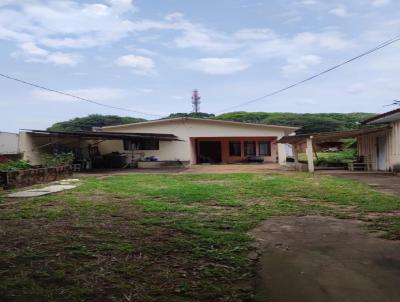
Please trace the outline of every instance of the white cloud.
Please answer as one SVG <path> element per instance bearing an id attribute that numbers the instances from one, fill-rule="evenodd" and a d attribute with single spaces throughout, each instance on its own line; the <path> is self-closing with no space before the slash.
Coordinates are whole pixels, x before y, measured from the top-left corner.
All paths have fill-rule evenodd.
<path id="1" fill-rule="evenodd" d="M 84 58 L 75 51 L 110 45 L 125 38 L 135 38 L 136 43 L 153 43 L 155 39 L 161 39 L 156 31 L 165 30 L 172 32 L 172 44 L 167 42 L 166 46 L 178 48 L 193 48 L 200 52 L 211 53 L 210 57 L 217 56 L 245 56 L 253 60 L 267 60 L 273 58 L 281 58 L 286 59 L 297 53 L 319 53 L 323 51 L 346 49 L 351 43 L 340 33 L 336 31 L 310 32 L 302 32 L 289 36 L 283 36 L 268 28 L 243 28 L 231 33 L 213 30 L 199 23 L 194 23 L 186 19 L 184 15 L 178 12 L 167 15 L 163 20 L 132 19 L 132 14 L 137 11 L 131 0 L 99 0 L 95 3 L 86 3 L 75 0 L 65 1 L 31 0 L 14 2 L 0 11 L 0 39 L 14 40 L 19 49 L 18 56 L 29 62 L 40 62 L 74 66 Z M 133 57 L 129 60 L 118 58 L 119 65 L 129 65 L 133 68 L 135 73 L 146 74 L 154 74 L 154 62 L 150 57 L 158 55 L 152 51 L 138 46 L 130 50 L 137 58 Z M 307 0 L 302 3 L 306 5 L 316 5 L 318 1 Z M 67 51 L 74 48 L 74 52 Z"/>
<path id="2" fill-rule="evenodd" d="M 371 6 L 378 7 L 382 7 L 387 5 L 391 3 L 391 0 L 373 0 L 371 4 L 373 5 Z"/>
<path id="3" fill-rule="evenodd" d="M 341 6 L 337 6 L 339 7 L 334 8 L 329 11 L 329 13 L 335 15 L 339 17 L 346 17 L 348 16 L 348 12 L 346 8 L 347 7 Z"/>
<path id="4" fill-rule="evenodd" d="M 319 4 L 319 1 L 315 0 L 304 0 L 297 3 L 307 6 L 313 6 Z"/>
<path id="5" fill-rule="evenodd" d="M 282 72 L 286 75 L 290 75 L 294 73 L 302 72 L 306 71 L 312 66 L 313 66 L 317 65 L 321 63 L 321 58 L 315 55 L 300 55 L 302 56 L 291 57 L 287 59 L 287 64 L 282 67 Z"/>
<path id="6" fill-rule="evenodd" d="M 127 46 L 126 49 L 135 53 L 136 53 L 147 56 L 158 56 L 158 53 L 154 51 L 144 48 L 137 48 L 134 46 Z"/>
<path id="7" fill-rule="evenodd" d="M 55 52 L 51 52 L 39 47 L 35 44 L 31 42 L 27 42 L 19 45 L 19 50 L 12 53 L 12 56 L 17 58 L 21 57 L 27 62 L 52 63 L 56 65 L 62 65 L 75 66 L 80 62 L 82 58 L 79 54 L 71 53 Z"/>
<path id="8" fill-rule="evenodd" d="M 116 61 L 116 65 L 124 67 L 129 67 L 134 73 L 144 75 L 153 75 L 156 73 L 155 68 L 155 64 L 152 58 L 136 55 L 130 54 L 132 55 L 127 55 L 119 57 Z"/>
<path id="9" fill-rule="evenodd" d="M 317 33 L 311 32 L 300 32 L 291 37 L 287 37 L 277 36 L 277 38 L 264 41 L 260 41 L 257 43 L 251 43 L 246 51 L 247 55 L 254 58 L 256 57 L 260 59 L 281 58 L 288 59 L 286 58 L 297 56 L 298 54 L 311 53 L 325 53 L 331 51 L 344 50 L 353 46 L 352 42 L 344 38 L 342 34 L 336 31 L 328 31 L 326 32 Z"/>
<path id="10" fill-rule="evenodd" d="M 176 30 L 182 31 L 182 34 L 174 40 L 176 46 L 180 48 L 197 48 L 203 50 L 221 52 L 225 51 L 232 50 L 239 47 L 239 45 L 233 41 L 229 35 L 215 31 L 211 30 L 207 28 L 201 24 L 192 23 L 185 19 L 183 14 L 179 13 L 174 13 L 169 15 L 164 18 L 169 22 L 171 22 L 171 27 Z"/>
<path id="11" fill-rule="evenodd" d="M 189 63 L 187 67 L 191 69 L 203 72 L 208 74 L 221 75 L 232 74 L 246 69 L 250 66 L 248 64 L 236 58 L 202 58 Z"/>
<path id="12" fill-rule="evenodd" d="M 277 35 L 275 32 L 268 28 L 251 28 L 247 29 L 243 29 L 238 31 L 233 34 L 233 37 L 239 40 L 256 40 L 254 41 L 263 40 L 269 40 L 277 37 Z"/>
<path id="13" fill-rule="evenodd" d="M 108 88 L 100 87 L 98 88 L 77 89 L 62 91 L 64 92 L 84 98 L 96 101 L 109 101 L 113 100 L 120 99 L 126 96 L 125 91 L 120 89 Z M 75 102 L 80 101 L 71 97 L 66 96 L 48 91 L 37 89 L 31 91 L 31 96 L 36 100 L 44 101 L 67 102 Z"/>

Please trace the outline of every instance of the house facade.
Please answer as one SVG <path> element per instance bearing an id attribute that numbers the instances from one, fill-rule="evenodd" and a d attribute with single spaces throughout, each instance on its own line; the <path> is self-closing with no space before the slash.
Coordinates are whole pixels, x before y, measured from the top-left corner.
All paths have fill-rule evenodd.
<path id="1" fill-rule="evenodd" d="M 131 160 L 143 159 L 147 157 L 155 157 L 160 161 L 178 161 L 191 164 L 206 163 L 234 163 L 243 161 L 250 156 L 262 157 L 265 162 L 282 163 L 286 162 L 286 149 L 284 144 L 276 143 L 280 138 L 294 132 L 297 128 L 292 127 L 258 124 L 184 117 L 186 118 L 175 118 L 97 128 L 93 131 L 127 133 L 167 133 L 175 135 L 180 140 L 172 141 L 165 141 L 143 142 L 135 140 L 106 141 L 98 145 L 101 153 L 117 152 L 131 154 Z"/>
<path id="2" fill-rule="evenodd" d="M 365 157 L 371 162 L 373 170 L 384 171 L 392 171 L 395 165 L 400 165 L 400 109 L 396 109 L 382 114 L 377 115 L 365 121 L 364 124 L 373 126 L 388 125 L 386 130 L 372 134 L 365 135 L 357 137 L 358 145 L 358 154 Z"/>

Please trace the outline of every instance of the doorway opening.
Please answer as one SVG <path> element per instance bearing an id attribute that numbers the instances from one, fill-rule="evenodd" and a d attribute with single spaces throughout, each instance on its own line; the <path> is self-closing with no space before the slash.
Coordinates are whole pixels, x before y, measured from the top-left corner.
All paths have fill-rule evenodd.
<path id="1" fill-rule="evenodd" d="M 377 138 L 377 170 L 383 171 L 386 170 L 386 137 L 384 136 L 380 136 L 378 137 Z"/>
<path id="2" fill-rule="evenodd" d="M 198 145 L 198 163 L 213 163 L 211 164 L 221 163 L 222 159 L 221 146 L 221 142 L 219 141 L 200 141 Z"/>

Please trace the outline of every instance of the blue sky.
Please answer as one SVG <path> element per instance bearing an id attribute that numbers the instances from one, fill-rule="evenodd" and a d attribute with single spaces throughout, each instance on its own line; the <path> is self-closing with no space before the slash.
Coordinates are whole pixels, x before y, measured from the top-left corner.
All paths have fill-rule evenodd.
<path id="1" fill-rule="evenodd" d="M 189 112 L 191 91 L 197 87 L 202 97 L 201 111 L 213 113 L 288 85 L 360 53 L 400 33 L 400 0 L 360 0 L 344 1 L 298 0 L 253 1 L 237 0 L 200 1 L 190 0 L 92 0 L 88 1 L 0 0 L 0 72 L 29 81 L 111 105 L 164 116 L 172 112 Z M 353 112 L 358 111 L 381 112 L 391 108 L 383 106 L 400 97 L 400 42 L 313 81 L 268 99 L 237 109 L 249 111 L 324 112 Z M 45 128 L 55 122 L 93 113 L 126 115 L 148 118 L 152 117 L 100 107 L 29 87 L 0 78 L 0 131 L 16 131 L 22 128 Z"/>

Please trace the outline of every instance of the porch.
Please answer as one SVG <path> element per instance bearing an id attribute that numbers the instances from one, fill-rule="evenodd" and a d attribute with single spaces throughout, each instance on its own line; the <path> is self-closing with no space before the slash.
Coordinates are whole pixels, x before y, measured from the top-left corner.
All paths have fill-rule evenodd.
<path id="1" fill-rule="evenodd" d="M 190 142 L 192 155 L 192 163 L 199 164 L 205 163 L 216 164 L 229 164 L 251 162 L 277 163 L 278 161 L 277 137 L 196 137 L 190 138 Z"/>

